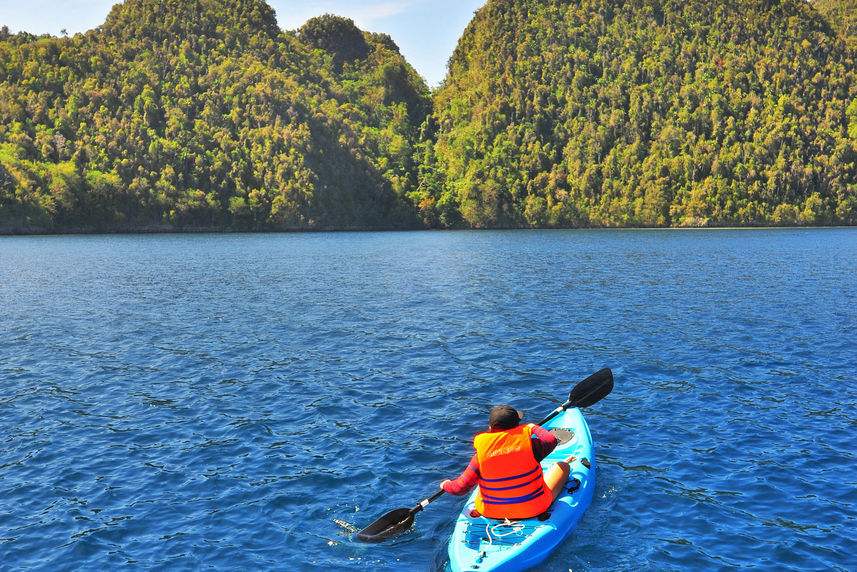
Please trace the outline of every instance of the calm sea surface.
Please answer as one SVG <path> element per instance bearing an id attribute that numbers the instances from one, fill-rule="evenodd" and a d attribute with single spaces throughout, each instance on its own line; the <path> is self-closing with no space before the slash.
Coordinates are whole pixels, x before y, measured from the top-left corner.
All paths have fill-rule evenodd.
<path id="1" fill-rule="evenodd" d="M 445 495 L 418 515 L 413 530 L 392 542 L 373 546 L 357 542 L 353 533 L 392 508 L 411 507 L 464 467 L 493 404 L 511 402 L 535 422 L 563 400 L 576 382 L 604 366 L 614 369 L 615 392 L 585 412 L 599 453 L 597 496 L 578 528 L 539 570 L 717 570 L 735 568 L 854 571 L 857 560 L 857 229 L 791 230 L 476 232 L 0 238 L 0 570 L 150 569 L 311 570 L 443 569 L 448 536 L 462 500 Z"/>

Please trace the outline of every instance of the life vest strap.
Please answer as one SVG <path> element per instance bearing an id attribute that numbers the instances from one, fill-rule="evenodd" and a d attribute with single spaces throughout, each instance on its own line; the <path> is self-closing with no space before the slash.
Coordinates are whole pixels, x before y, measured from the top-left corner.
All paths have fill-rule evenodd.
<path id="1" fill-rule="evenodd" d="M 517 497 L 504 497 L 502 498 L 487 496 L 483 493 L 482 498 L 483 503 L 487 504 L 506 505 L 522 503 L 537 499 L 543 494 L 540 488 L 539 490 Z"/>
<path id="2" fill-rule="evenodd" d="M 538 474 L 536 477 L 528 481 L 510 486 L 504 487 L 490 487 L 485 485 L 481 485 L 481 490 L 497 491 L 510 490 L 515 489 L 522 488 L 542 480 L 542 475 Z M 531 472 L 527 474 L 533 474 Z M 501 478 L 496 480 L 502 480 Z"/>
<path id="3" fill-rule="evenodd" d="M 537 472 L 541 475 L 541 467 L 537 465 L 534 469 L 525 473 L 518 475 L 508 477 L 498 478 L 491 479 L 485 478 L 480 475 L 480 480 L 484 482 L 499 482 L 506 481 L 523 478 L 533 474 Z"/>

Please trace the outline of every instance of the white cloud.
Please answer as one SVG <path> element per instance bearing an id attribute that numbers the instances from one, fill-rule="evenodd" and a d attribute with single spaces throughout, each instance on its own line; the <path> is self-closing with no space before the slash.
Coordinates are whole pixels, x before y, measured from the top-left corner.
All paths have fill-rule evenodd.
<path id="1" fill-rule="evenodd" d="M 359 18 L 361 22 L 368 23 L 380 20 L 406 12 L 416 3 L 413 2 L 401 1 L 399 2 L 389 2 L 371 5 L 358 10 L 354 18 L 355 22 Z"/>
<path id="2" fill-rule="evenodd" d="M 362 29 L 376 28 L 383 20 L 406 13 L 416 6 L 423 4 L 427 0 L 405 0 L 389 1 L 365 0 L 335 0 L 303 2 L 298 6 L 286 6 L 291 3 L 283 0 L 268 0 L 276 11 L 280 26 L 285 29 L 296 29 L 303 25 L 308 19 L 328 13 L 350 18 Z"/>

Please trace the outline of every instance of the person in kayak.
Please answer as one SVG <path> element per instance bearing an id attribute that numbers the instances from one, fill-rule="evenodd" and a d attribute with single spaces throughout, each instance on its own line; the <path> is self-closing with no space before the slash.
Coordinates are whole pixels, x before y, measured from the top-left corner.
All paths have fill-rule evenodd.
<path id="1" fill-rule="evenodd" d="M 440 488 L 453 495 L 464 495 L 478 484 L 478 491 L 475 503 L 477 513 L 490 518 L 509 519 L 529 518 L 544 513 L 561 492 L 570 474 L 570 463 L 576 459 L 573 455 L 556 463 L 544 474 L 539 462 L 555 449 L 558 440 L 552 433 L 534 424 L 521 425 L 522 413 L 508 404 L 493 408 L 489 417 L 489 432 L 478 434 L 474 439 L 475 453 L 468 466 L 457 479 L 441 481 Z"/>

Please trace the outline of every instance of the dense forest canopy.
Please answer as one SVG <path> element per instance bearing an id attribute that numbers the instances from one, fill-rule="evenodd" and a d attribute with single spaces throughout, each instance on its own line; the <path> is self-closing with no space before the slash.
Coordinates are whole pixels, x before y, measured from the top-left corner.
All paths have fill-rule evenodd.
<path id="1" fill-rule="evenodd" d="M 490 0 L 476 14 L 450 60 L 448 77 L 433 95 L 389 36 L 361 31 L 349 19 L 323 14 L 294 31 L 279 30 L 274 12 L 263 0 L 127 0 L 113 8 L 102 27 L 62 39 L 0 30 L 0 232 L 44 232 L 225 229 L 230 230 L 287 230 L 349 228 L 665 226 L 805 224 L 857 224 L 857 77 L 854 0 L 748 0 L 740 2 L 645 0 Z"/>
<path id="2" fill-rule="evenodd" d="M 434 165 L 427 196 L 439 205 L 454 205 L 469 225 L 484 227 L 555 226 L 620 226 L 800 224 L 857 223 L 857 85 L 854 55 L 813 7 L 803 0 L 720 2 L 705 0 L 580 0 L 489 0 L 471 22 L 451 59 L 447 80 L 435 95 L 436 138 L 430 158 Z"/>
<path id="3" fill-rule="evenodd" d="M 66 39 L 0 32 L 0 229 L 8 232 L 80 230 L 385 228 L 412 227 L 420 223 L 405 193 L 417 184 L 413 154 L 420 128 L 432 106 L 428 88 L 388 36 L 360 32 L 349 19 L 327 16 L 311 20 L 298 32 L 279 31 L 273 10 L 262 0 L 129 0 L 114 7 L 101 28 Z M 361 49 L 336 51 L 336 44 L 345 34 L 351 47 L 359 39 Z"/>
<path id="4" fill-rule="evenodd" d="M 852 50 L 857 48 L 857 0 L 812 0 L 812 4 L 827 20 Z"/>

